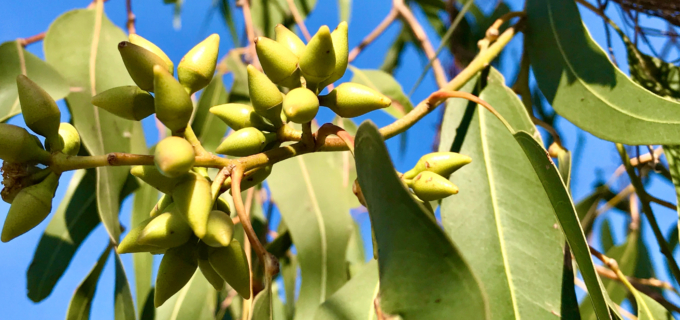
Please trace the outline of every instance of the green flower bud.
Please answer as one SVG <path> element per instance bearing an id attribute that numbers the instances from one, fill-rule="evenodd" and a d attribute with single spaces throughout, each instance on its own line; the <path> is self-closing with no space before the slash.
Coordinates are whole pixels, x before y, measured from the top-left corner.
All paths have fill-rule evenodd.
<path id="1" fill-rule="evenodd" d="M 179 137 L 172 136 L 164 139 L 157 144 L 154 154 L 154 161 L 158 170 L 164 175 L 171 178 L 178 177 L 183 174 L 188 172 L 193 166 L 195 159 L 195 152 L 193 147 L 189 142 L 184 139 Z"/>
<path id="2" fill-rule="evenodd" d="M 348 23 L 343 20 L 331 34 L 336 60 L 335 67 L 332 75 L 328 79 L 324 80 L 320 86 L 322 88 L 340 79 L 344 74 L 348 65 L 348 55 L 349 51 L 348 44 Z"/>
<path id="3" fill-rule="evenodd" d="M 145 228 L 154 218 L 149 218 L 139 223 L 137 226 L 136 226 L 130 230 L 120 243 L 117 248 L 117 252 L 120 254 L 130 253 L 145 252 L 153 252 L 163 249 L 155 246 L 147 245 L 143 245 L 137 242 L 142 232 Z"/>
<path id="4" fill-rule="evenodd" d="M 198 266 L 197 256 L 195 244 L 188 242 L 187 244 L 167 250 L 160 264 L 156 280 L 154 300 L 154 304 L 156 308 L 160 307 L 164 302 L 178 292 L 187 284 L 194 274 Z"/>
<path id="5" fill-rule="evenodd" d="M 193 103 L 188 93 L 183 88 L 181 84 L 169 73 L 163 68 L 159 66 L 153 68 L 155 92 L 155 111 L 159 120 L 174 133 L 183 133 L 190 120 L 193 110 Z"/>
<path id="6" fill-rule="evenodd" d="M 275 140 L 276 138 L 276 133 L 264 133 L 256 128 L 248 127 L 236 131 L 231 134 L 217 147 L 216 152 L 220 154 L 225 154 L 225 155 L 242 157 L 252 155 L 261 152 L 267 144 Z"/>
<path id="7" fill-rule="evenodd" d="M 52 201 L 59 182 L 59 175 L 51 172 L 44 180 L 37 184 L 24 188 L 16 195 L 8 212 L 5 220 L 0 238 L 1 242 L 7 242 L 27 232 L 42 222 L 49 214 L 52 208 Z"/>
<path id="8" fill-rule="evenodd" d="M 121 86 L 107 90 L 96 95 L 92 98 L 91 103 L 96 106 L 125 119 L 139 121 L 149 116 L 155 112 L 154 98 L 147 92 L 136 86 Z"/>
<path id="9" fill-rule="evenodd" d="M 81 145 L 81 141 L 80 136 L 78 132 L 74 126 L 69 123 L 61 123 L 58 131 L 60 139 L 59 140 L 59 148 L 64 154 L 69 155 L 77 155 L 80 149 Z"/>
<path id="10" fill-rule="evenodd" d="M 150 217 L 154 217 L 164 212 L 166 212 L 166 208 L 171 204 L 173 203 L 172 197 L 171 196 L 166 194 L 162 194 L 162 195 L 155 206 L 152 209 L 149 215 Z"/>
<path id="11" fill-rule="evenodd" d="M 219 50 L 219 44 L 220 38 L 218 34 L 212 34 L 194 47 L 184 56 L 178 65 L 178 77 L 180 82 L 190 93 L 194 93 L 208 85 L 212 79 L 216 66 Z"/>
<path id="12" fill-rule="evenodd" d="M 221 291 L 224 287 L 225 282 L 213 268 L 210 264 L 209 260 L 209 256 L 208 247 L 204 245 L 199 245 L 198 266 L 201 271 L 203 275 L 208 281 L 217 291 Z"/>
<path id="13" fill-rule="evenodd" d="M 54 100 L 47 92 L 27 77 L 23 75 L 18 75 L 16 79 L 18 90 L 19 101 L 21 105 L 22 115 L 28 128 L 40 135 L 46 137 L 48 141 L 58 141 L 58 132 L 61 116 L 61 114 Z"/>
<path id="14" fill-rule="evenodd" d="M 434 152 L 422 156 L 413 168 L 405 173 L 404 173 L 403 178 L 407 179 L 411 179 L 423 171 L 430 171 L 447 178 L 454 172 L 472 161 L 471 157 L 452 152 Z"/>
<path id="15" fill-rule="evenodd" d="M 306 88 L 296 88 L 289 92 L 284 99 L 283 104 L 283 110 L 288 120 L 293 122 L 302 124 L 313 120 L 317 113 L 319 108 L 319 101 L 315 93 Z"/>
<path id="16" fill-rule="evenodd" d="M 250 170 L 244 174 L 241 183 L 241 192 L 255 186 L 261 183 L 271 174 L 273 166 L 269 165 L 264 167 L 257 168 Z M 227 189 L 231 188 L 231 177 L 228 177 L 225 181 L 223 185 L 223 189 Z"/>
<path id="17" fill-rule="evenodd" d="M 229 215 L 231 211 L 229 205 L 226 200 L 220 197 L 218 197 L 216 201 L 215 206 L 216 210 L 218 210 L 226 213 Z"/>
<path id="18" fill-rule="evenodd" d="M 0 159 L 10 162 L 19 163 L 48 163 L 51 156 L 49 152 L 45 151 L 37 137 L 31 134 L 23 128 L 11 124 L 0 123 L 0 154 Z"/>
<path id="19" fill-rule="evenodd" d="M 212 247 L 225 247 L 229 245 L 232 240 L 234 231 L 234 225 L 231 218 L 227 213 L 217 210 L 212 210 L 209 219 L 206 234 L 201 240 L 206 244 Z"/>
<path id="20" fill-rule="evenodd" d="M 175 205 L 173 204 L 166 208 L 165 212 L 153 218 L 142 231 L 137 239 L 137 243 L 141 245 L 146 245 L 164 248 L 170 248 L 179 246 L 187 242 L 193 233 L 190 227 L 180 216 Z"/>
<path id="21" fill-rule="evenodd" d="M 181 181 L 173 188 L 172 196 L 180 214 L 189 225 L 197 237 L 202 238 L 205 236 L 207 227 L 208 219 L 213 206 L 210 182 L 202 176 L 193 172 L 189 172 L 181 178 Z"/>
<path id="22" fill-rule="evenodd" d="M 148 184 L 162 192 L 167 194 L 171 194 L 175 187 L 182 179 L 181 177 L 175 178 L 171 178 L 164 175 L 154 166 L 135 166 L 131 168 L 131 174 L 139 178 Z"/>
<path id="23" fill-rule="evenodd" d="M 174 70 L 168 66 L 164 60 L 153 52 L 131 42 L 123 41 L 118 44 L 118 48 L 124 63 L 129 74 L 135 83 L 142 89 L 150 92 L 154 92 L 154 73 L 153 69 L 155 65 L 159 65 L 172 76 L 174 74 Z"/>
<path id="24" fill-rule="evenodd" d="M 225 104 L 219 105 L 210 108 L 210 112 L 215 115 L 228 125 L 231 129 L 238 130 L 248 127 L 254 127 L 261 130 L 270 131 L 275 131 L 274 126 L 261 116 L 254 111 L 253 107 L 245 104 L 235 103 L 229 103 Z"/>
<path id="25" fill-rule="evenodd" d="M 275 28 L 276 37 L 276 42 L 277 42 L 283 45 L 298 57 L 301 57 L 306 47 L 303 41 L 292 31 L 287 28 L 282 24 L 278 24 Z"/>
<path id="26" fill-rule="evenodd" d="M 264 71 L 271 81 L 277 84 L 281 84 L 282 81 L 292 76 L 297 69 L 298 57 L 285 46 L 275 41 L 265 37 L 258 37 L 254 40 L 258 57 Z"/>
<path id="27" fill-rule="evenodd" d="M 327 95 L 319 96 L 319 103 L 329 108 L 341 117 L 347 118 L 351 118 L 359 116 L 375 110 L 385 108 L 391 105 L 391 100 L 382 94 L 366 86 L 354 83 L 342 83 Z"/>
<path id="28" fill-rule="evenodd" d="M 270 120 L 274 121 L 278 118 L 280 122 L 280 106 L 283 101 L 283 97 L 275 84 L 265 75 L 251 65 L 247 65 L 248 77 L 248 85 L 251 102 L 255 111 L 259 114 Z M 273 123 L 276 125 L 279 123 Z"/>
<path id="29" fill-rule="evenodd" d="M 210 251 L 209 258 L 210 263 L 214 270 L 233 288 L 245 299 L 249 299 L 251 295 L 250 272 L 245 252 L 238 240 L 233 239 L 228 247 L 216 248 Z"/>
<path id="30" fill-rule="evenodd" d="M 153 43 L 146 39 L 136 34 L 129 34 L 129 42 L 150 51 L 155 54 L 162 59 L 167 67 L 167 70 L 173 73 L 174 68 L 174 64 L 166 54 L 157 46 Z"/>
<path id="31" fill-rule="evenodd" d="M 318 84 L 330 77 L 334 71 L 336 63 L 336 58 L 332 39 L 329 28 L 324 25 L 318 31 L 310 40 L 305 49 L 299 61 L 299 67 L 302 74 L 308 83 L 313 83 Z"/>
<path id="32" fill-rule="evenodd" d="M 451 182 L 447 179 L 431 171 L 423 171 L 414 178 L 412 182 L 411 187 L 417 197 L 424 201 L 432 201 L 441 199 L 458 193 L 458 188 Z"/>

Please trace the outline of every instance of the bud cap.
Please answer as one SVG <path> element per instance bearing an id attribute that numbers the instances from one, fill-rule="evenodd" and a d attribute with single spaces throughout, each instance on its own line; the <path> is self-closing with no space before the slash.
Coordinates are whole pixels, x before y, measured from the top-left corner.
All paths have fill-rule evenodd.
<path id="1" fill-rule="evenodd" d="M 173 68 L 168 68 L 168 66 L 164 60 L 154 53 L 140 46 L 127 41 L 123 41 L 118 44 L 118 48 L 124 63 L 129 74 L 136 84 L 145 91 L 154 92 L 154 73 L 153 69 L 155 65 L 159 65 L 172 76 L 174 72 Z"/>
<path id="2" fill-rule="evenodd" d="M 195 159 L 195 152 L 193 147 L 189 142 L 184 139 L 179 137 L 172 136 L 164 139 L 157 144 L 154 155 L 154 161 L 158 170 L 164 175 L 171 178 L 177 177 L 188 172 L 193 166 Z"/>
<path id="3" fill-rule="evenodd" d="M 212 34 L 194 47 L 184 56 L 178 65 L 178 77 L 181 84 L 191 93 L 196 92 L 208 85 L 212 79 L 215 69 L 219 52 L 219 44 L 220 38 L 218 34 Z"/>
<path id="4" fill-rule="evenodd" d="M 306 88 L 295 88 L 288 93 L 284 99 L 283 104 L 283 110 L 289 121 L 302 124 L 313 120 L 317 113 L 319 108 L 319 101 L 315 93 Z"/>
<path id="5" fill-rule="evenodd" d="M 336 63 L 335 50 L 334 52 L 333 41 L 328 27 L 324 25 L 317 32 L 310 40 L 300 58 L 299 65 L 302 74 L 308 82 L 317 84 L 330 77 L 334 71 Z"/>
<path id="6" fill-rule="evenodd" d="M 432 201 L 441 199 L 458 193 L 458 188 L 447 179 L 433 172 L 427 171 L 423 171 L 413 179 L 411 187 L 417 197 L 424 201 Z"/>
<path id="7" fill-rule="evenodd" d="M 160 66 L 153 67 L 155 94 L 155 111 L 159 120 L 174 133 L 182 133 L 186 128 L 193 112 L 193 103 L 188 93 L 184 90 L 182 86 L 173 76 Z"/>

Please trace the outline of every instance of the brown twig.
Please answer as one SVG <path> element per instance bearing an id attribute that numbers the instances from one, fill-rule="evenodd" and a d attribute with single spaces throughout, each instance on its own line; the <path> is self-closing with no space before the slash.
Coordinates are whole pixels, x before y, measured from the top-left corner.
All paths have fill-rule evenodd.
<path id="1" fill-rule="evenodd" d="M 311 36 L 305 24 L 304 25 L 304 20 L 300 14 L 294 2 L 294 0 L 287 0 L 287 3 L 293 17 L 296 23 L 296 24 L 301 31 L 306 40 L 309 41 L 311 38 Z"/>
<path id="2" fill-rule="evenodd" d="M 348 57 L 348 60 L 350 63 L 355 60 L 357 56 L 361 53 L 363 49 L 377 39 L 395 20 L 398 16 L 398 11 L 394 8 L 392 8 L 386 17 L 380 22 L 376 28 L 369 33 L 361 42 L 361 43 L 351 50 Z"/>
<path id="3" fill-rule="evenodd" d="M 659 288 L 672 291 L 678 293 L 676 289 L 669 283 L 655 278 L 642 279 L 626 276 L 626 279 L 632 284 L 636 286 L 643 286 Z M 596 269 L 599 275 L 603 276 L 609 279 L 616 280 L 621 282 L 619 278 L 614 271 L 598 265 L 595 265 Z"/>
<path id="4" fill-rule="evenodd" d="M 665 200 L 661 199 L 651 195 L 652 194 L 647 193 L 647 197 L 649 201 L 656 203 L 666 208 L 673 210 L 673 211 L 677 211 L 677 206 L 674 204 Z"/>
<path id="5" fill-rule="evenodd" d="M 637 157 L 630 158 L 630 164 L 634 167 L 636 167 L 649 162 L 652 162 L 654 158 L 658 159 L 663 152 L 663 147 L 659 147 L 655 149 L 653 154 L 648 153 Z M 609 185 L 617 178 L 622 174 L 626 172 L 625 166 L 622 163 L 615 171 L 609 179 L 606 184 Z"/>
<path id="6" fill-rule="evenodd" d="M 244 22 L 249 43 L 246 49 L 249 54 L 249 59 L 256 68 L 261 69 L 257 56 L 254 41 L 256 36 L 253 24 L 249 0 L 241 0 L 236 3 L 242 8 L 244 18 Z"/>
<path id="7" fill-rule="evenodd" d="M 322 147 L 326 137 L 332 134 L 338 136 L 347 146 L 350 152 L 354 155 L 354 138 L 346 131 L 342 128 L 331 123 L 326 123 L 320 127 L 317 131 L 316 136 L 316 142 L 315 149 L 319 149 Z"/>
<path id="8" fill-rule="evenodd" d="M 126 0 L 127 21 L 126 25 L 128 30 L 129 35 L 130 34 L 136 34 L 135 21 L 136 23 L 136 17 L 132 10 L 131 0 Z"/>
<path id="9" fill-rule="evenodd" d="M 406 4 L 405 4 L 403 0 L 393 0 L 393 6 L 408 25 L 419 42 L 428 59 L 432 61 L 432 66 L 436 81 L 439 87 L 442 88 L 446 86 L 448 81 L 444 70 L 439 60 L 436 56 L 435 51 L 423 28 Z"/>
<path id="10" fill-rule="evenodd" d="M 631 320 L 635 320 L 639 319 L 637 317 L 621 307 L 621 306 L 617 304 L 613 304 L 617 307 L 617 309 L 622 315 Z M 577 286 L 585 292 L 588 293 L 587 287 L 583 281 L 577 277 L 574 277 L 574 282 L 576 286 Z"/>
<path id="11" fill-rule="evenodd" d="M 45 38 L 46 32 L 41 32 L 41 33 L 25 38 L 20 38 L 16 40 L 24 47 L 29 46 L 27 45 L 32 44 L 41 41 Z"/>

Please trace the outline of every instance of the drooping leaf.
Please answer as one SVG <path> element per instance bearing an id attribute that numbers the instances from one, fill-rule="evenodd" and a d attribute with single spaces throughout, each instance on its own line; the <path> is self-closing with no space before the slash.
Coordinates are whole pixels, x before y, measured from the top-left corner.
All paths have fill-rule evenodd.
<path id="1" fill-rule="evenodd" d="M 517 319 L 544 319 L 560 312 L 560 289 L 562 284 L 564 239 L 559 229 L 552 204 L 524 151 L 501 121 L 485 109 L 458 99 L 449 101 L 443 121 L 440 151 L 449 151 L 456 140 L 463 140 L 459 152 L 472 158 L 472 162 L 454 173 L 449 179 L 460 188 L 459 194 L 443 199 L 441 205 L 441 216 L 444 229 L 478 276 L 488 295 L 492 319 L 510 315 Z M 494 107 L 509 123 L 513 128 L 535 133 L 536 129 L 517 95 L 504 85 L 505 80 L 499 72 L 491 67 L 479 96 Z M 472 116 L 469 124 L 464 130 L 460 129 L 470 111 Z"/>
<path id="2" fill-rule="evenodd" d="M 353 225 L 353 231 L 350 237 L 349 241 L 346 255 L 346 259 L 348 266 L 348 273 L 350 279 L 359 273 L 365 267 L 366 263 L 366 259 L 364 245 L 361 236 L 361 231 L 359 225 L 355 222 Z"/>
<path id="3" fill-rule="evenodd" d="M 291 28 L 295 21 L 294 20 L 286 0 L 253 0 L 251 3 L 251 14 L 254 26 L 258 33 L 270 38 L 274 39 L 274 27 L 278 24 L 283 24 Z M 313 10 L 316 4 L 317 0 L 295 0 L 294 3 L 300 15 L 303 19 Z M 314 34 L 315 30 L 310 30 L 310 33 Z"/>
<path id="4" fill-rule="evenodd" d="M 214 289 L 201 273 L 198 269 L 185 287 L 170 298 L 161 306 L 156 311 L 156 320 L 181 320 L 185 319 L 200 320 L 213 320 L 217 303 L 216 291 Z"/>
<path id="5" fill-rule="evenodd" d="M 359 69 L 350 65 L 349 67 L 353 73 L 353 78 L 349 81 L 365 85 L 383 94 L 392 99 L 392 105 L 389 107 L 383 110 L 395 118 L 399 119 L 400 118 L 413 109 L 413 105 L 404 93 L 400 84 L 389 74 L 381 70 L 377 70 Z"/>
<path id="6" fill-rule="evenodd" d="M 220 0 L 218 4 L 220 11 L 222 15 L 223 19 L 227 26 L 230 34 L 232 38 L 232 43 L 236 46 L 239 42 L 238 34 L 237 32 L 236 25 L 233 18 L 233 10 L 235 9 L 231 6 L 230 1 L 226 0 Z"/>
<path id="7" fill-rule="evenodd" d="M 321 320 L 344 320 L 348 319 L 359 320 L 363 320 L 376 319 L 374 304 L 374 300 L 378 294 L 379 285 L 377 260 L 372 260 L 362 267 L 361 271 L 321 305 L 316 312 L 314 319 Z"/>
<path id="8" fill-rule="evenodd" d="M 116 48 L 118 43 L 127 39 L 124 32 L 113 24 L 104 14 L 100 4 L 96 9 L 85 9 L 69 11 L 55 20 L 47 31 L 44 41 L 44 48 L 46 60 L 65 77 L 71 87 L 78 88 L 68 95 L 66 99 L 76 128 L 81 136 L 82 143 L 92 155 L 101 155 L 111 152 L 130 152 L 131 121 L 125 120 L 94 106 L 90 103 L 91 97 L 99 92 L 118 86 L 134 84 L 129 76 Z M 96 189 L 98 210 L 100 218 L 113 242 L 117 244 L 120 233 L 118 216 L 120 199 L 119 194 L 127 178 L 129 169 L 124 167 L 99 167 L 97 171 L 97 185 Z"/>
<path id="9" fill-rule="evenodd" d="M 268 180 L 273 199 L 281 212 L 282 218 L 289 230 L 293 243 L 296 247 L 302 280 L 295 312 L 295 319 L 311 319 L 318 305 L 342 286 L 347 280 L 347 268 L 345 264 L 345 254 L 351 231 L 352 220 L 349 214 L 350 206 L 349 197 L 342 195 L 350 190 L 342 186 L 342 165 L 337 156 L 330 153 L 317 153 L 296 157 L 277 164 Z"/>
<path id="10" fill-rule="evenodd" d="M 600 237 L 602 248 L 604 252 L 608 252 L 614 246 L 613 233 L 609 222 L 610 221 L 605 219 L 602 223 L 601 230 L 601 237 Z"/>
<path id="11" fill-rule="evenodd" d="M 273 311 L 272 286 L 271 281 L 265 281 L 265 288 L 253 299 L 252 315 L 251 320 L 273 320 Z"/>
<path id="12" fill-rule="evenodd" d="M 340 21 L 345 21 L 349 23 L 351 15 L 352 0 L 338 0 L 338 8 Z"/>
<path id="13" fill-rule="evenodd" d="M 39 242 L 27 272 L 27 295 L 33 302 L 39 302 L 49 296 L 57 282 L 66 270 L 80 245 L 94 228 L 101 222 L 97 214 L 96 197 L 92 191 L 96 186 L 96 173 L 94 169 L 76 171 L 73 176 L 66 192 L 58 208 L 47 227 Z"/>
<path id="14" fill-rule="evenodd" d="M 599 319 L 611 319 L 608 304 L 609 299 L 604 291 L 601 280 L 595 270 L 593 262 L 585 236 L 579 222 L 577 214 L 568 191 L 562 181 L 558 171 L 547 152 L 529 133 L 519 131 L 513 134 L 530 161 L 550 200 L 562 230 L 573 253 L 586 285 L 596 313 Z"/>
<path id="15" fill-rule="evenodd" d="M 675 319 L 671 312 L 666 309 L 658 302 L 645 294 L 640 292 L 633 288 L 631 292 L 635 299 L 637 305 L 638 315 L 637 315 L 639 320 L 671 320 Z"/>
<path id="16" fill-rule="evenodd" d="M 233 83 L 228 95 L 228 103 L 250 103 L 248 84 L 248 79 L 246 66 L 242 60 L 240 54 L 234 51 L 230 51 L 227 56 L 226 61 L 227 66 L 233 77 Z"/>
<path id="17" fill-rule="evenodd" d="M 374 124 L 365 121 L 359 128 L 355 142 L 355 152 L 359 184 L 368 205 L 368 209 L 379 253 L 378 257 L 380 280 L 380 306 L 383 312 L 390 315 L 399 315 L 405 319 L 490 319 L 490 304 L 478 277 L 463 257 L 459 250 L 439 227 L 431 214 L 413 198 L 396 174 L 382 137 Z"/>
<path id="18" fill-rule="evenodd" d="M 680 146 L 664 146 L 664 153 L 668 162 L 669 168 L 671 175 L 676 194 L 676 199 L 680 199 Z M 678 234 L 676 231 L 674 239 L 671 239 L 672 242 L 678 243 Z M 678 211 L 679 217 L 680 215 L 680 211 Z M 680 224 L 677 228 L 680 229 Z"/>
<path id="19" fill-rule="evenodd" d="M 129 284 L 127 277 L 118 253 L 114 252 L 115 260 L 115 276 L 114 299 L 114 315 L 116 320 L 135 320 L 136 318 L 135 309 Z"/>
<path id="20" fill-rule="evenodd" d="M 676 99 L 680 98 L 680 70 L 677 66 L 654 57 L 641 53 L 625 34 L 618 30 L 621 37 L 626 47 L 629 67 L 630 76 L 634 81 L 653 93 L 663 97 L 671 97 Z"/>
<path id="21" fill-rule="evenodd" d="M 98 281 L 105 264 L 111 251 L 110 245 L 101 255 L 95 265 L 84 280 L 79 285 L 70 301 L 67 313 L 66 320 L 88 320 L 90 316 L 90 311 L 92 302 L 97 286 Z"/>
<path id="22" fill-rule="evenodd" d="M 579 311 L 579 306 L 575 290 L 575 283 L 574 279 L 576 274 L 574 271 L 572 260 L 571 251 L 566 243 L 565 247 L 563 275 L 562 279 L 561 302 L 561 308 L 560 315 L 562 319 L 581 320 L 581 317 Z"/>
<path id="23" fill-rule="evenodd" d="M 528 30 L 527 35 L 527 46 L 535 76 L 540 89 L 557 113 L 573 123 L 580 128 L 602 139 L 633 145 L 646 144 L 668 144 L 677 143 L 680 132 L 680 105 L 670 100 L 656 96 L 635 83 L 612 64 L 605 53 L 590 36 L 582 22 L 575 2 L 554 0 L 529 0 L 527 4 Z"/>
<path id="24" fill-rule="evenodd" d="M 382 66 L 379 69 L 389 74 L 393 74 L 396 68 L 400 65 L 403 52 L 405 51 L 406 45 L 407 43 L 412 41 L 412 36 L 407 27 L 402 24 L 401 30 L 388 50 L 385 55 Z"/>
<path id="25" fill-rule="evenodd" d="M 297 279 L 299 263 L 296 255 L 290 254 L 280 260 L 281 275 L 283 279 L 284 287 L 284 296 L 286 301 L 285 308 L 286 319 L 290 319 L 294 318 L 296 301 L 295 302 L 296 292 L 296 279 Z"/>
<path id="26" fill-rule="evenodd" d="M 210 152 L 214 152 L 224 136 L 227 130 L 227 125 L 213 114 L 209 112 L 209 109 L 214 106 L 226 103 L 228 95 L 224 86 L 221 76 L 215 76 L 207 87 L 203 91 L 196 107 L 192 124 L 192 128 L 206 150 Z"/>
<path id="27" fill-rule="evenodd" d="M 69 87 L 66 81 L 55 69 L 33 54 L 27 51 L 16 41 L 11 41 L 0 44 L 0 122 L 5 122 L 21 112 L 17 91 L 16 78 L 19 74 L 24 74 L 46 91 L 55 100 L 63 99 L 69 92 Z"/>

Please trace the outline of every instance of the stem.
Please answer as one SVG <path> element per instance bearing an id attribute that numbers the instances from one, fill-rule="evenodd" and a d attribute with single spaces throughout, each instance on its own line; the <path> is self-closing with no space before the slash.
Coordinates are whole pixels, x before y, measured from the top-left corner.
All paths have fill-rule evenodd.
<path id="1" fill-rule="evenodd" d="M 27 45 L 41 41 L 45 38 L 46 32 L 44 32 L 44 31 L 40 33 L 26 38 L 21 38 L 16 40 L 24 47 L 28 46 Z"/>
<path id="2" fill-rule="evenodd" d="M 257 68 L 261 70 L 261 67 L 257 58 L 254 41 L 255 35 L 250 7 L 250 0 L 241 0 L 236 3 L 242 7 L 244 19 L 244 23 L 246 28 L 246 33 L 248 37 L 249 44 L 247 49 L 249 53 L 252 64 Z"/>
<path id="3" fill-rule="evenodd" d="M 184 136 L 187 141 L 191 144 L 194 149 L 197 156 L 205 156 L 210 154 L 205 150 L 197 136 L 195 134 L 191 126 L 189 125 L 188 125 L 184 132 Z"/>
<path id="4" fill-rule="evenodd" d="M 136 34 L 136 30 L 135 25 L 136 17 L 132 11 L 131 0 L 126 0 L 127 21 L 127 24 L 126 24 L 128 31 L 129 34 Z"/>
<path id="5" fill-rule="evenodd" d="M 304 23 L 304 20 L 300 14 L 294 2 L 294 0 L 287 0 L 287 3 L 292 15 L 293 15 L 294 19 L 296 22 L 296 24 L 301 31 L 308 43 L 311 38 L 311 36 L 307 28 Z"/>
<path id="6" fill-rule="evenodd" d="M 631 165 L 625 149 L 622 144 L 617 143 L 616 145 L 623 163 L 633 186 L 642 204 L 642 211 L 646 216 L 651 226 L 662 253 L 666 258 L 676 282 L 680 280 L 680 269 L 667 243 L 652 211 L 647 193 L 642 184 L 640 177 L 636 175 L 634 168 Z"/>
<path id="7" fill-rule="evenodd" d="M 365 37 L 357 47 L 353 48 L 349 54 L 348 59 L 350 63 L 354 61 L 364 48 L 370 44 L 382 34 L 394 21 L 398 16 L 397 10 L 393 7 L 385 18 L 380 22 L 378 26 Z"/>

